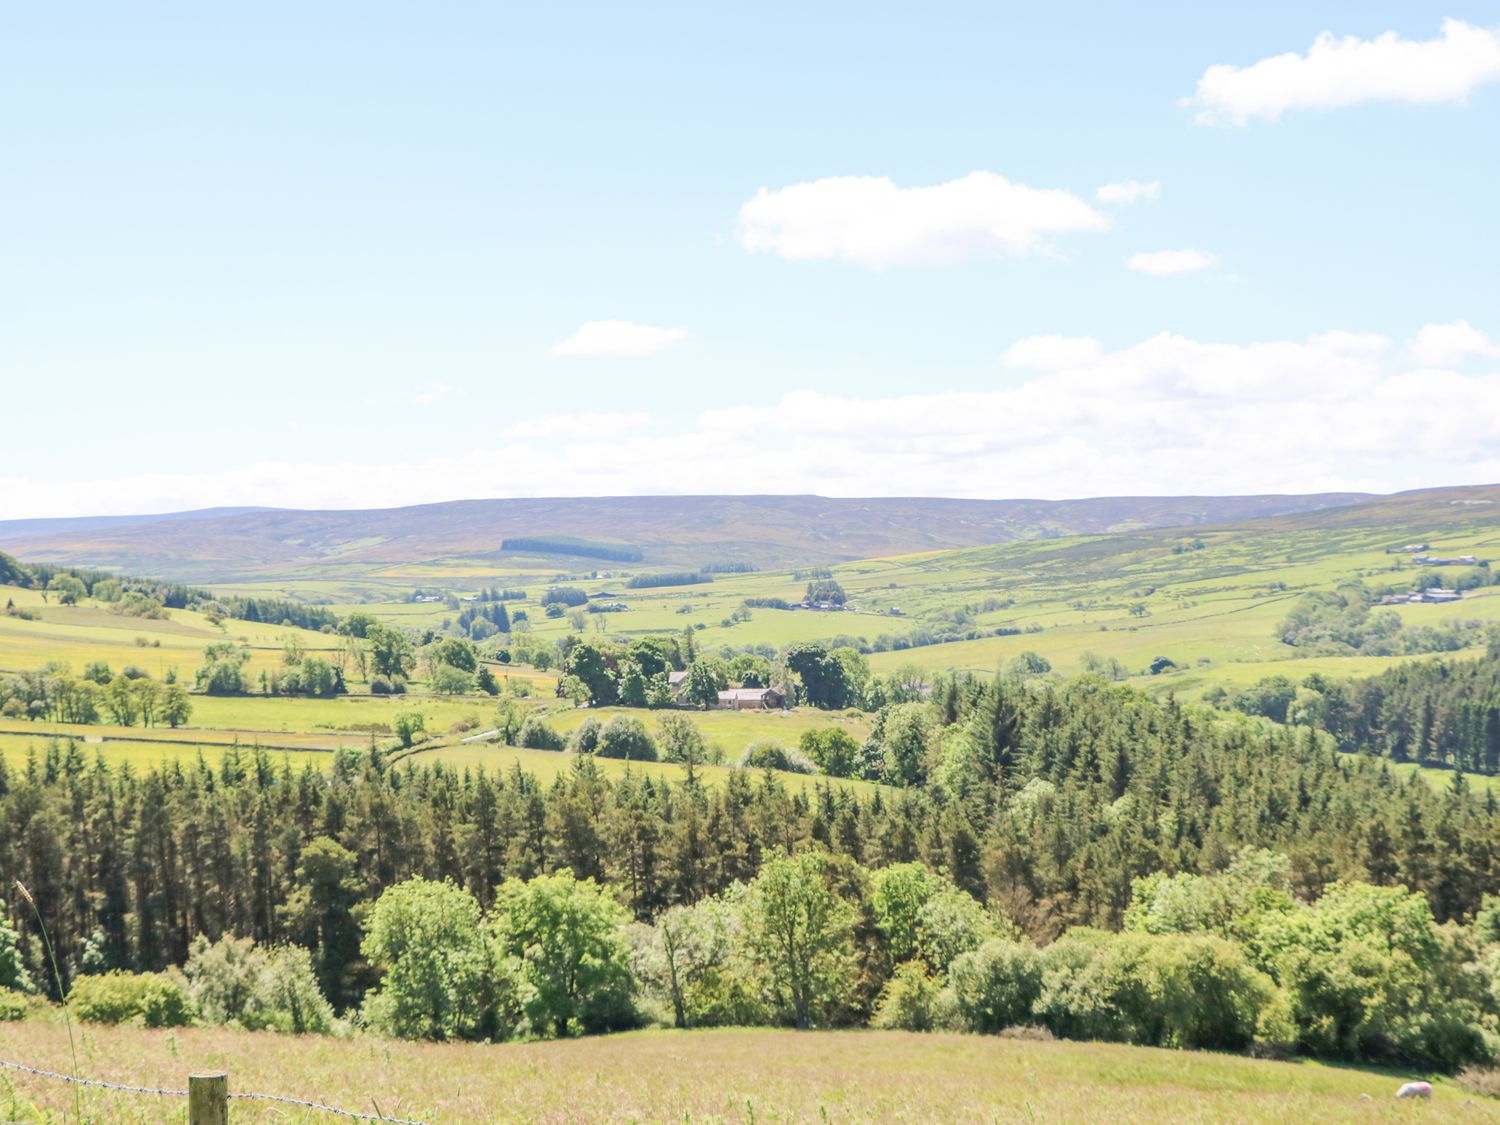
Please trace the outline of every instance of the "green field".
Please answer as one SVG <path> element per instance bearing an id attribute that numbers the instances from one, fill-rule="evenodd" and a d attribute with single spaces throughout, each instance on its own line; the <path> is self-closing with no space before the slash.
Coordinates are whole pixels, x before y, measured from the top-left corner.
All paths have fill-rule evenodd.
<path id="1" fill-rule="evenodd" d="M 1027 540 L 835 564 L 831 571 L 850 597 L 844 612 L 751 608 L 748 620 L 730 620 L 748 598 L 800 599 L 808 576 L 792 569 L 716 575 L 709 583 L 632 589 L 623 570 L 594 569 L 596 560 L 571 560 L 577 571 L 549 570 L 545 558 L 520 568 L 471 559 L 382 566 L 375 587 L 320 574 L 226 584 L 224 592 L 325 602 L 340 616 L 358 609 L 406 629 L 443 631 L 475 592 L 492 584 L 525 590 L 527 598 L 509 605 L 529 617 L 516 631 L 553 643 L 578 629 L 571 615 L 548 618 L 540 606 L 547 585 L 581 585 L 595 601 L 622 602 L 625 612 L 583 615 L 583 635 L 618 641 L 691 628 L 697 650 L 715 656 L 754 647 L 766 652 L 802 640 L 849 641 L 868 648 L 872 670 L 965 671 L 987 676 L 1024 650 L 1040 653 L 1060 676 L 1077 674 L 1090 656 L 1119 662 L 1131 680 L 1149 690 L 1194 697 L 1216 686 L 1241 687 L 1268 675 L 1349 677 L 1377 673 L 1400 661 L 1435 657 L 1304 656 L 1278 639 L 1278 625 L 1299 596 L 1350 580 L 1401 587 L 1431 575 L 1392 547 L 1426 541 L 1435 553 L 1500 557 L 1500 534 L 1490 490 L 1463 490 L 1462 502 L 1443 493 L 1214 526 Z M 422 710 L 433 746 L 423 756 L 471 763 L 493 748 L 451 745 L 466 733 L 494 726 L 496 702 L 487 696 L 441 697 L 428 694 L 419 678 L 405 697 L 372 697 L 350 670 L 351 695 L 332 699 L 195 696 L 193 715 L 182 731 L 47 726 L 18 719 L 0 722 L 0 749 L 13 756 L 31 735 L 74 734 L 98 739 L 105 755 L 138 761 L 182 754 L 179 743 L 208 751 L 256 744 L 310 757 L 339 747 L 389 741 L 393 716 L 404 710 Z M 45 603 L 40 592 L 7 587 L 4 596 L 40 620 L 0 614 L 0 672 L 106 660 L 115 671 L 133 663 L 159 679 L 172 671 L 189 684 L 207 644 L 235 639 L 250 647 L 249 678 L 279 667 L 288 640 L 332 660 L 337 638 L 294 628 L 229 620 L 217 625 L 199 613 L 173 609 L 163 621 L 123 617 L 89 602 L 71 607 Z M 708 740 L 731 762 L 756 738 L 769 738 L 791 746 L 806 728 L 840 724 L 862 739 L 869 719 L 799 710 L 789 714 L 694 713 Z M 566 732 L 586 716 L 556 699 L 556 674 L 514 664 L 494 666 L 507 692 Z M 1396 611 L 1411 626 L 1465 620 L 1500 621 L 1500 586 L 1483 586 L 1454 604 L 1400 606 Z M 976 638 L 899 648 L 893 646 L 918 630 Z M 387 600 L 418 585 L 445 592 L 445 601 Z M 1160 656 L 1176 666 L 1155 677 L 1146 668 Z"/>
<path id="2" fill-rule="evenodd" d="M 227 1070 L 232 1090 L 287 1094 L 368 1113 L 379 1111 L 441 1125 L 581 1121 L 771 1122 L 966 1121 L 1277 1123 L 1500 1119 L 1500 1102 L 1439 1079 L 1430 1105 L 1394 1101 L 1403 1073 L 1114 1045 L 939 1034 L 750 1030 L 647 1032 L 530 1044 L 450 1045 L 292 1037 L 203 1029 L 163 1032 L 89 1026 L 82 1034 L 80 1072 L 125 1084 L 181 1088 L 189 1071 Z M 58 1082 L 0 1074 L 0 1118 L 59 1125 L 72 1109 L 71 1093 Z M 0 1025 L 4 1056 L 61 1072 L 71 1068 L 66 1032 L 54 1020 Z M 128 1125 L 185 1120 L 181 1102 L 86 1089 L 83 1106 L 90 1120 Z M 230 1118 L 240 1125 L 279 1122 L 319 1125 L 331 1116 L 236 1100 Z"/>

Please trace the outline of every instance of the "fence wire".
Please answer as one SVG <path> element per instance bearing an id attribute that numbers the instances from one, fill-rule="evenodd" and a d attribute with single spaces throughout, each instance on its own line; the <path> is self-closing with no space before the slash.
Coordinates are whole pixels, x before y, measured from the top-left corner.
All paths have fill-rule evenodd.
<path id="1" fill-rule="evenodd" d="M 81 1086 L 135 1094 L 169 1097 L 186 1097 L 190 1091 L 184 1089 L 157 1088 L 115 1083 L 102 1080 L 83 1078 L 42 1069 L 0 1058 L 0 1068 Z M 386 1123 L 390 1125 L 430 1125 L 426 1122 L 377 1114 L 368 1114 L 342 1109 L 321 1103 L 287 1096 L 248 1092 L 231 1092 L 227 1096 L 232 1100 L 258 1101 L 300 1107 L 357 1121 Z M 0 1125 L 25 1125 L 21 1123 L 0 1122 Z"/>

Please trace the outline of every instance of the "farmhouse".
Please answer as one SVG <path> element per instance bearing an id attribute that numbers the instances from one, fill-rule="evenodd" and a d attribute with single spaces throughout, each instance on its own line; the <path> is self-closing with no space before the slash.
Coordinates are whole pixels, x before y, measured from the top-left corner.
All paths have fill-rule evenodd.
<path id="1" fill-rule="evenodd" d="M 687 670 L 681 671 L 672 670 L 668 674 L 668 685 L 674 703 L 681 704 L 684 700 L 684 696 L 688 683 L 690 674 Z"/>
<path id="2" fill-rule="evenodd" d="M 1414 556 L 1413 561 L 1421 565 L 1434 566 L 1475 566 L 1479 563 L 1475 555 L 1466 555 L 1451 557 L 1442 557 L 1422 554 Z"/>
<path id="3" fill-rule="evenodd" d="M 719 709 L 740 710 L 769 710 L 782 708 L 785 700 L 781 693 L 769 688 L 739 688 L 720 691 L 718 697 L 718 705 Z"/>

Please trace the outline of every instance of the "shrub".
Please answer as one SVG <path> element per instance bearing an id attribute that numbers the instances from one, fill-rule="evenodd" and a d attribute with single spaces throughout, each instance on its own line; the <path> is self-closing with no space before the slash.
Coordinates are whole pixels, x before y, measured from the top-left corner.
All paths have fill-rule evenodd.
<path id="1" fill-rule="evenodd" d="M 0 988 L 0 1022 L 18 1021 L 25 1018 L 27 1011 L 27 1002 L 26 997 L 19 993 L 8 989 Z"/>
<path id="2" fill-rule="evenodd" d="M 1270 980 L 1250 966 L 1239 947 L 1221 938 L 1203 935 L 1183 936 L 1114 935 L 1076 929 L 1047 949 L 1042 989 L 1035 1011 L 1059 1037 L 1097 1039 L 1194 1049 L 1242 1049 L 1254 1041 L 1262 1012 L 1275 994 Z"/>
<path id="3" fill-rule="evenodd" d="M 580 754 L 592 754 L 596 752 L 604 724 L 594 717 L 589 715 L 569 736 L 567 742 L 567 748 L 570 752 Z"/>
<path id="4" fill-rule="evenodd" d="M 823 773 L 836 777 L 853 777 L 861 767 L 860 743 L 844 730 L 837 728 L 826 728 L 819 730 L 804 731 L 799 740 L 799 751 L 816 764 Z"/>
<path id="5" fill-rule="evenodd" d="M 187 1026 L 192 1021 L 192 1008 L 187 996 L 177 982 L 164 974 L 154 973 L 132 974 L 117 970 L 102 975 L 81 977 L 75 980 L 69 995 L 69 1005 L 81 1020 L 107 1024 L 129 1024 L 150 1028 Z"/>
<path id="6" fill-rule="evenodd" d="M 595 752 L 598 757 L 643 761 L 656 761 L 658 757 L 657 747 L 641 720 L 627 716 L 619 715 L 610 719 L 600 732 Z"/>
<path id="7" fill-rule="evenodd" d="M 1033 1009 L 1041 990 L 1043 961 L 1041 952 L 1032 946 L 1012 941 L 989 940 L 975 950 L 958 956 L 951 965 L 949 974 L 950 984 L 961 1019 L 972 1031 L 991 1033 L 1031 1022 Z"/>
<path id="8" fill-rule="evenodd" d="M 369 682 L 370 692 L 375 695 L 396 695 L 405 694 L 407 687 L 405 680 L 399 676 L 384 677 L 380 676 L 373 676 Z"/>
<path id="9" fill-rule="evenodd" d="M 541 750 L 560 751 L 565 748 L 565 741 L 559 733 L 543 721 L 535 717 L 529 717 L 523 723 L 518 734 L 518 743 L 521 747 Z"/>
<path id="10" fill-rule="evenodd" d="M 286 1033 L 327 1033 L 334 1025 L 333 1010 L 319 989 L 308 950 L 298 947 L 267 949 L 228 935 L 212 945 L 201 935 L 194 943 L 184 970 L 190 995 L 204 1021 L 217 1024 L 234 1024 L 250 1030 L 274 1030 Z"/>
<path id="11" fill-rule="evenodd" d="M 760 739 L 749 744 L 740 757 L 738 764 L 745 768 L 764 768 L 804 774 L 817 773 L 815 765 L 798 751 L 788 748 L 768 739 Z"/>
<path id="12" fill-rule="evenodd" d="M 875 1014 L 870 1023 L 876 1028 L 916 1031 L 931 1031 L 937 1024 L 937 1009 L 941 985 L 920 962 L 908 962 L 899 966 L 880 994 Z"/>

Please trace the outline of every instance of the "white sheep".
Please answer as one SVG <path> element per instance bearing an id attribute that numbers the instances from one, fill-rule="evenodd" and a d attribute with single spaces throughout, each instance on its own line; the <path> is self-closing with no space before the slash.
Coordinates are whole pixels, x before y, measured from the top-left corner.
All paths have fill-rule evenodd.
<path id="1" fill-rule="evenodd" d="M 1399 1088 L 1395 1096 L 1399 1099 L 1414 1098 L 1430 1099 L 1432 1095 L 1432 1085 L 1425 1081 L 1412 1081 L 1404 1084 Z"/>

